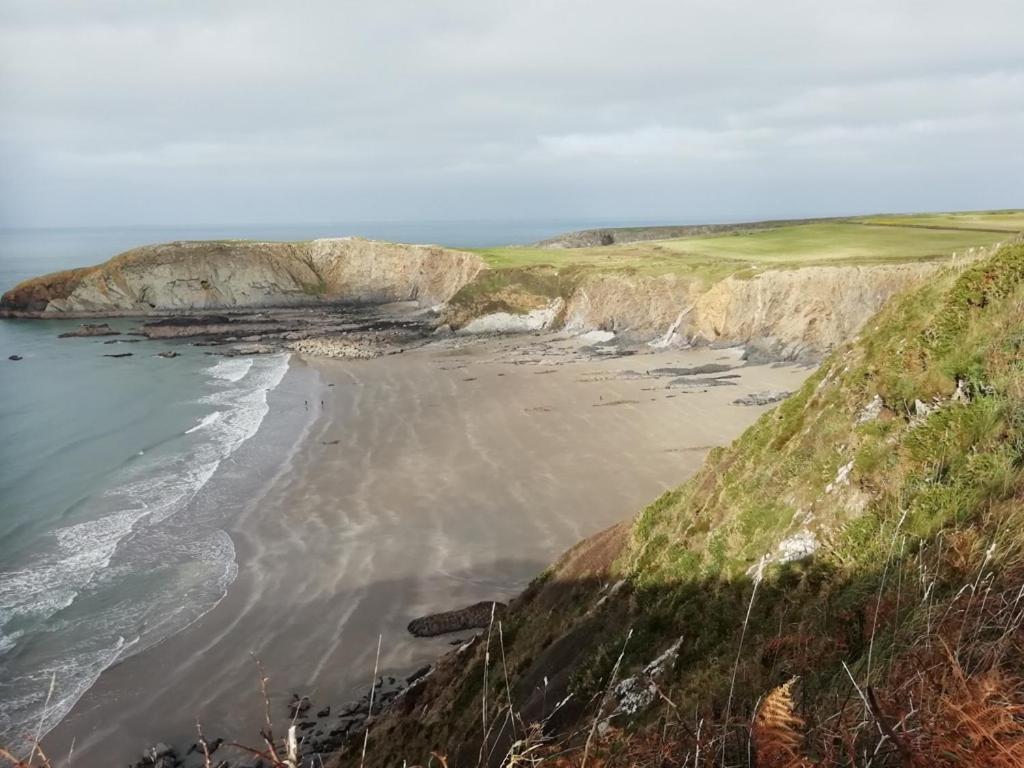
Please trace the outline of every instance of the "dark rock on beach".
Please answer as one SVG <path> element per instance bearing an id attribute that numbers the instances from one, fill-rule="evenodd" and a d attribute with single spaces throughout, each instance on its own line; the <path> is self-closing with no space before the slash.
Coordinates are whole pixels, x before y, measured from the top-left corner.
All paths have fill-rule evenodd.
<path id="1" fill-rule="evenodd" d="M 106 323 L 96 324 L 82 323 L 79 329 L 59 334 L 58 338 L 91 337 L 120 335 L 120 332 L 113 329 Z"/>
<path id="2" fill-rule="evenodd" d="M 124 353 L 104 354 L 103 357 L 114 358 L 123 358 L 133 356 L 133 353 L 129 352 Z"/>
<path id="3" fill-rule="evenodd" d="M 163 351 L 156 354 L 158 357 L 171 359 L 179 356 L 178 352 L 171 350 Z"/>
<path id="4" fill-rule="evenodd" d="M 752 393 L 743 397 L 734 400 L 732 404 L 750 406 L 760 406 L 775 403 L 785 399 L 792 393 L 788 391 L 776 391 L 772 390 L 758 393 Z"/>
<path id="5" fill-rule="evenodd" d="M 15 361 L 19 361 L 23 359 L 22 356 L 15 354 L 8 356 L 8 360 Z"/>
<path id="6" fill-rule="evenodd" d="M 499 618 L 503 616 L 507 606 L 501 602 L 487 601 L 482 601 L 461 609 L 429 615 L 415 619 L 408 624 L 407 629 L 413 635 L 419 637 L 430 637 L 468 629 L 485 627 L 489 625 L 492 617 L 492 609 L 494 618 Z"/>

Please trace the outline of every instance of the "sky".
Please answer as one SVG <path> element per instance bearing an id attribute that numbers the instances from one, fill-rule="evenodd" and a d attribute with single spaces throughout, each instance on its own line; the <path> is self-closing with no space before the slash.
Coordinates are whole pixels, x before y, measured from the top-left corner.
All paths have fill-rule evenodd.
<path id="1" fill-rule="evenodd" d="M 608 222 L 639 220 L 684 223 L 876 212 L 1024 207 L 1024 3 L 1019 0 L 839 2 L 832 0 L 502 0 L 0 0 L 0 226 L 162 225 L 380 220 L 584 218 Z"/>

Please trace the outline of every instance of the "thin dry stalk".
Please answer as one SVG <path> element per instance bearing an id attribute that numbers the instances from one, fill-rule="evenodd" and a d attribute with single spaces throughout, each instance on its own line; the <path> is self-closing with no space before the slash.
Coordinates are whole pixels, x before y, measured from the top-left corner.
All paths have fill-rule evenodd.
<path id="1" fill-rule="evenodd" d="M 382 639 L 382 634 L 379 634 L 373 675 L 371 682 L 371 686 L 368 710 L 360 761 L 360 768 L 363 768 L 367 749 L 370 730 L 370 721 L 372 716 L 380 654 Z"/>
<path id="2" fill-rule="evenodd" d="M 490 645 L 496 608 L 496 603 L 492 603 L 492 607 L 487 636 L 483 669 L 483 680 L 481 706 L 482 740 L 477 765 L 482 764 L 484 753 L 487 748 L 489 730 L 487 716 L 487 701 L 488 673 L 490 662 Z"/>
<path id="3" fill-rule="evenodd" d="M 628 632 L 619 655 L 609 677 L 607 686 L 598 703 L 598 708 L 591 728 L 586 741 L 582 758 L 580 768 L 585 768 L 590 748 L 593 738 L 596 733 L 604 707 L 607 698 L 614 686 L 621 663 L 624 657 L 625 652 L 633 632 L 631 627 Z"/>
<path id="4" fill-rule="evenodd" d="M 198 741 L 202 748 L 204 763 L 204 768 L 211 768 L 211 762 L 207 742 L 202 731 L 199 719 L 197 718 L 196 723 L 196 727 L 198 735 Z"/>

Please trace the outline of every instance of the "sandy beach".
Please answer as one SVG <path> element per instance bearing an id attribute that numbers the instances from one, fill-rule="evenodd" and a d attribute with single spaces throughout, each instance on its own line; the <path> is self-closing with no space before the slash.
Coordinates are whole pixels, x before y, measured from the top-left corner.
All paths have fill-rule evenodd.
<path id="1" fill-rule="evenodd" d="M 508 599 L 568 547 L 584 537 L 636 513 L 645 504 L 694 473 L 710 447 L 729 442 L 769 406 L 739 406 L 732 401 L 755 392 L 796 389 L 810 372 L 805 366 L 743 365 L 739 350 L 644 350 L 629 356 L 595 356 L 576 339 L 527 336 L 485 339 L 457 338 L 373 360 L 335 361 L 293 358 L 293 374 L 312 382 L 309 408 L 297 397 L 281 405 L 309 424 L 296 448 L 277 457 L 278 475 L 253 481 L 253 496 L 226 526 L 236 548 L 238 575 L 222 602 L 187 630 L 108 669 L 43 743 L 52 759 L 63 759 L 74 740 L 74 766 L 93 768 L 131 760 L 151 743 L 189 744 L 199 718 L 207 735 L 256 743 L 263 714 L 254 657 L 261 659 L 270 677 L 272 714 L 284 720 L 292 692 L 311 696 L 315 706 L 346 701 L 364 692 L 370 685 L 379 634 L 382 673 L 408 673 L 435 658 L 465 633 L 428 639 L 413 638 L 404 627 L 414 617 L 487 599 Z M 700 374 L 680 370 L 710 365 L 723 369 Z"/>

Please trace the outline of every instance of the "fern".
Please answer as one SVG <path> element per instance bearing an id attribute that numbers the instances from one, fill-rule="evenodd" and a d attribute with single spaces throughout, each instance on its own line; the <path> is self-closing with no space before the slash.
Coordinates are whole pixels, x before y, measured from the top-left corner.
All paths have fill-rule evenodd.
<path id="1" fill-rule="evenodd" d="M 770 692 L 761 703 L 756 712 L 751 731 L 758 768 L 812 768 L 813 764 L 803 755 L 802 749 L 804 721 L 794 713 L 794 706 L 791 690 L 798 678 L 794 678 Z"/>

